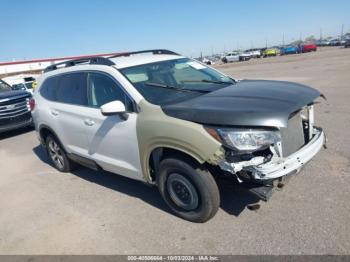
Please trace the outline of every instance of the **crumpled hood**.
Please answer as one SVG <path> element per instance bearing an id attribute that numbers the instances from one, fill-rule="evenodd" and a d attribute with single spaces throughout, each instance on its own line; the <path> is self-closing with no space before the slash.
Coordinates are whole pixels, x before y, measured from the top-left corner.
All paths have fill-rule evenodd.
<path id="1" fill-rule="evenodd" d="M 0 92 L 0 103 L 8 101 L 12 99 L 15 99 L 23 97 L 29 97 L 31 96 L 30 93 L 27 92 L 22 90 L 9 90 L 11 91 L 6 91 Z"/>
<path id="2" fill-rule="evenodd" d="M 321 95 L 319 91 L 304 85 L 290 82 L 261 80 L 244 80 L 235 84 L 201 96 L 178 103 L 162 106 L 163 111 L 170 116 L 181 119 L 209 125 L 244 126 L 258 126 L 281 127 L 287 127 L 288 119 L 290 115 L 306 105 L 312 103 L 315 99 Z"/>

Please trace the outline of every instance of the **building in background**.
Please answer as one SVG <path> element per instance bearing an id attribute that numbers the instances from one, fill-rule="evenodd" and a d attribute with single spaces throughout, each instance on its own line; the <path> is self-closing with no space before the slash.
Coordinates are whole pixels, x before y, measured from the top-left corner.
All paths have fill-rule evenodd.
<path id="1" fill-rule="evenodd" d="M 68 60 L 79 59 L 83 59 L 89 57 L 107 57 L 119 54 L 120 53 L 105 53 L 103 54 L 98 54 L 78 56 L 63 57 L 55 58 L 38 59 L 34 60 L 29 60 L 9 62 L 0 62 L 0 79 L 11 76 L 22 74 L 28 74 L 32 75 L 41 74 L 44 69 L 49 66 L 56 63 L 63 62 Z"/>

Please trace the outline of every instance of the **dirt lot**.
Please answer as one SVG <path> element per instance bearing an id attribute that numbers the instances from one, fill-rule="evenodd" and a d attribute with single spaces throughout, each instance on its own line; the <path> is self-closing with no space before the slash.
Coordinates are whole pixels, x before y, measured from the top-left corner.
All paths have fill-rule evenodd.
<path id="1" fill-rule="evenodd" d="M 329 141 L 327 150 L 322 150 L 313 161 L 280 192 L 275 193 L 269 203 L 263 203 L 258 211 L 247 210 L 246 205 L 255 201 L 253 197 L 236 187 L 221 182 L 222 206 L 215 218 L 204 224 L 196 224 L 185 221 L 173 215 L 162 201 L 156 189 L 145 186 L 141 183 L 104 172 L 97 172 L 82 168 L 71 174 L 60 174 L 47 163 L 47 157 L 39 145 L 34 131 L 16 132 L 0 136 L 0 254 L 129 254 L 133 253 L 154 254 L 300 254 L 350 254 L 350 176 L 350 49 L 336 48 L 326 48 L 314 53 L 253 60 L 248 62 L 216 66 L 221 70 L 237 78 L 273 79 L 294 81 L 315 87 L 325 94 L 329 99 L 316 107 L 316 123 L 325 128 Z"/>

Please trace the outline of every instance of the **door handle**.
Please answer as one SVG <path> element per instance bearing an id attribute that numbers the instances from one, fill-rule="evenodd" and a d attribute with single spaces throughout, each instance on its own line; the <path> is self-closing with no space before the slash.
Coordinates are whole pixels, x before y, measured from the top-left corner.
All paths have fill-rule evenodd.
<path id="1" fill-rule="evenodd" d="M 50 111 L 53 116 L 58 116 L 59 114 L 59 112 L 55 110 L 52 110 Z"/>
<path id="2" fill-rule="evenodd" d="M 95 122 L 89 119 L 85 119 L 84 122 L 85 125 L 89 126 L 93 126 L 95 123 Z"/>

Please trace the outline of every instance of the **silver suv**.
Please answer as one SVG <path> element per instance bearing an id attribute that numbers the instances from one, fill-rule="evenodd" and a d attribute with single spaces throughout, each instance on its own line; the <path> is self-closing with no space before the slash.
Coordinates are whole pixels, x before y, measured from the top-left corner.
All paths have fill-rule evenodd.
<path id="1" fill-rule="evenodd" d="M 56 168 L 63 172 L 70 172 L 78 163 L 96 170 L 104 170 L 142 181 L 158 187 L 161 195 L 170 208 L 179 216 L 193 222 L 205 222 L 214 216 L 220 204 L 219 190 L 215 178 L 222 175 L 228 177 L 266 202 L 276 187 L 282 185 L 286 178 L 298 172 L 321 148 L 325 140 L 322 129 L 314 126 L 313 103 L 321 94 L 316 90 L 300 84 L 276 81 L 235 80 L 206 65 L 167 50 L 150 50 L 122 54 L 109 58 L 97 57 L 65 62 L 48 67 L 40 79 L 32 101 L 32 112 L 38 137 Z"/>

